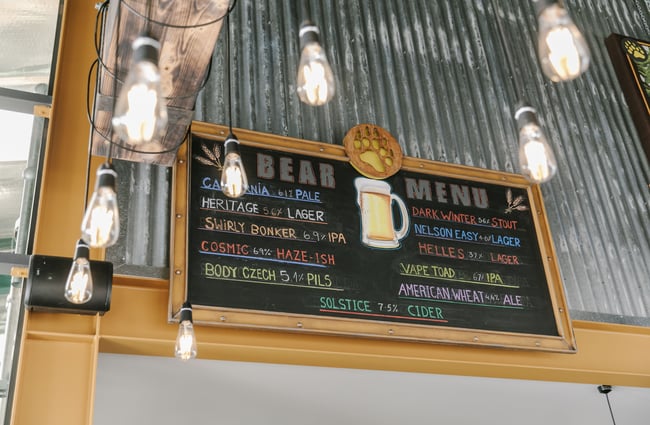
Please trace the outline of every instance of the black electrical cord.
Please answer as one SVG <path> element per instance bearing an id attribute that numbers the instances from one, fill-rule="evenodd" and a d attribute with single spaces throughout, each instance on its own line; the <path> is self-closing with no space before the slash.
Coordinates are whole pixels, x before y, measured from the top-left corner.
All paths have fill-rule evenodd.
<path id="1" fill-rule="evenodd" d="M 150 36 L 151 25 L 152 21 L 151 18 L 153 15 L 153 4 L 152 0 L 147 0 L 147 16 L 145 17 L 146 23 L 146 34 Z"/>
<path id="2" fill-rule="evenodd" d="M 88 122 L 90 123 L 93 130 L 96 130 L 92 117 L 91 113 L 90 98 L 90 82 L 92 75 L 93 68 L 98 64 L 98 60 L 95 60 L 91 65 L 87 78 L 86 102 L 86 111 Z M 93 112 L 95 111 L 95 105 L 92 106 Z"/>
<path id="3" fill-rule="evenodd" d="M 227 86 L 228 104 L 228 108 L 229 118 L 228 116 L 229 124 L 229 134 L 232 134 L 232 101 L 231 74 L 231 63 L 230 40 L 230 18 L 229 13 L 226 17 L 226 48 L 227 70 Z"/>
<path id="4" fill-rule="evenodd" d="M 232 2 L 225 13 L 221 16 L 213 20 L 202 23 L 190 25 L 177 25 L 163 22 L 151 19 L 143 15 L 135 9 L 124 0 L 118 0 L 119 2 L 124 4 L 128 10 L 137 16 L 147 20 L 149 23 L 164 26 L 162 27 L 181 29 L 189 29 L 198 28 L 211 25 L 220 21 L 227 17 L 233 10 L 235 6 L 237 0 L 232 0 Z"/>
<path id="5" fill-rule="evenodd" d="M 98 43 L 98 34 L 103 38 L 103 31 L 101 34 L 99 30 L 100 15 L 105 12 L 111 0 L 105 0 L 99 7 L 94 30 L 95 34 L 95 50 L 98 61 L 104 71 L 116 81 L 122 84 L 124 83 L 108 66 L 103 60 L 100 49 L 103 42 Z M 197 91 L 202 90 L 206 86 L 213 64 L 211 59 L 207 72 L 200 86 Z M 183 95 L 178 95 L 171 97 L 165 97 L 164 100 L 190 98 L 196 95 L 194 93 Z M 237 0 L 233 0 L 233 2 L 228 10 L 227 14 L 231 13 L 233 8 Z M 142 17 L 147 20 L 148 25 L 150 21 L 146 17 Z M 121 4 L 121 0 L 119 0 Z"/>
<path id="6" fill-rule="evenodd" d="M 90 173 L 91 165 L 92 145 L 93 147 L 92 140 L 92 134 L 91 139 L 88 145 L 87 159 L 86 170 L 86 174 L 84 194 L 85 194 L 82 205 L 83 205 L 82 218 L 85 213 L 87 206 L 89 191 L 89 187 Z M 88 85 L 90 82 L 90 72 L 89 74 Z"/>
<path id="7" fill-rule="evenodd" d="M 103 22 L 103 18 L 106 10 L 109 4 L 109 0 L 105 0 L 104 2 L 100 4 L 98 8 L 97 7 L 98 12 L 96 16 L 94 31 L 95 49 L 98 56 L 100 55 L 100 49 L 102 44 L 103 36 L 102 32 L 99 31 L 100 25 L 100 21 Z"/>
<path id="8" fill-rule="evenodd" d="M 101 47 L 103 46 L 104 35 L 104 31 L 100 31 L 100 27 L 103 28 L 105 27 L 105 21 L 103 18 L 101 27 L 99 17 L 105 13 L 108 6 L 111 0 L 106 0 L 99 6 L 95 24 L 94 32 L 95 36 L 95 46 L 96 56 L 98 61 L 101 65 L 105 72 L 106 72 L 115 80 L 121 83 L 123 83 L 117 76 L 108 66 L 102 59 Z"/>
<path id="9" fill-rule="evenodd" d="M 112 92 L 113 112 L 115 109 L 115 104 L 117 97 L 117 66 L 119 55 L 119 47 L 118 43 L 116 43 L 114 59 L 115 70 L 112 88 Z M 107 161 L 111 163 L 113 148 L 115 144 L 112 140 L 113 134 L 113 127 L 109 123 L 109 144 L 107 156 Z M 122 1 L 118 0 L 118 4 L 116 14 L 116 33 L 117 35 L 121 34 L 121 7 Z M 93 121 L 93 126 L 100 135 L 100 132 L 96 128 Z"/>
<path id="10" fill-rule="evenodd" d="M 600 393 L 605 395 L 607 402 L 608 407 L 612 421 L 613 425 L 616 425 L 616 422 L 613 413 L 608 393 L 612 391 L 612 386 L 608 385 L 601 385 L 597 387 Z"/>
<path id="11" fill-rule="evenodd" d="M 106 16 L 106 11 L 109 1 L 105 0 L 98 8 L 98 12 L 96 17 L 94 39 L 96 49 L 98 53 L 98 57 L 101 55 L 98 46 L 103 46 L 104 36 L 103 32 L 98 34 L 97 29 L 101 22 L 102 28 L 105 24 Z M 88 146 L 86 170 L 86 175 L 82 215 L 84 215 L 87 206 L 89 191 L 89 187 L 91 164 L 92 149 L 93 145 L 91 132 L 90 140 Z M 87 80 L 86 107 L 86 112 L 90 122 L 92 122 L 90 112 L 89 103 L 90 81 L 93 69 L 99 61 L 95 60 L 90 68 Z M 96 87 L 99 83 L 98 73 L 96 74 Z M 95 111 L 95 105 L 93 105 L 93 114 Z"/>

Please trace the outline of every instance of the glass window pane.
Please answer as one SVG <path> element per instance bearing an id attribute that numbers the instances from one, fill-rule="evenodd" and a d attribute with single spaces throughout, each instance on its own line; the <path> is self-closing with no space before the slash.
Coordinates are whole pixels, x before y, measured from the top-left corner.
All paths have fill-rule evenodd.
<path id="1" fill-rule="evenodd" d="M 31 92 L 42 92 L 42 85 L 48 86 L 52 67 L 53 51 L 59 11 L 59 0 L 0 0 L 0 66 L 0 87 Z"/>
<path id="2" fill-rule="evenodd" d="M 23 179 L 29 157 L 32 130 L 34 126 L 34 116 L 26 114 L 0 110 L 0 128 L 3 128 L 3 141 L 0 145 L 0 203 L 3 207 L 0 211 L 0 252 L 13 252 L 16 247 L 16 233 L 19 226 L 19 220 L 23 195 L 24 181 Z"/>
<path id="3" fill-rule="evenodd" d="M 0 274 L 0 373 L 0 424 L 6 416 L 10 398 L 8 397 L 12 387 L 11 383 L 15 356 L 16 343 L 18 328 L 23 310 L 21 305 L 22 283 L 20 279 Z"/>
<path id="4" fill-rule="evenodd" d="M 39 161 L 47 123 L 46 119 L 16 112 L 0 110 L 0 128 L 4 129 L 0 141 L 0 216 L 0 253 L 12 265 L 18 256 L 13 254 L 27 254 L 29 250 L 29 242 L 35 206 L 35 199 L 39 169 Z M 23 280 L 0 273 L 0 423 L 6 423 L 9 413 L 8 409 L 11 398 L 12 379 L 15 363 L 17 338 L 20 319 L 23 311 L 21 300 Z M 2 263 L 0 269 L 5 271 L 9 265 Z"/>

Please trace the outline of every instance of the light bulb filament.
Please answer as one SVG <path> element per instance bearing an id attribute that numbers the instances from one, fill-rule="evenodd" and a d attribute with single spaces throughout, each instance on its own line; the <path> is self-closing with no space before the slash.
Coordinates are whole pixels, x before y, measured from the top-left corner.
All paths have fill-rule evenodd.
<path id="1" fill-rule="evenodd" d="M 114 212 L 101 205 L 92 209 L 90 213 L 90 222 L 88 232 L 91 238 L 90 245 L 93 246 L 102 246 L 106 244 L 110 238 L 111 227 L 113 226 L 113 220 L 114 216 Z"/>
<path id="2" fill-rule="evenodd" d="M 316 40 L 308 43 L 303 47 L 297 75 L 297 89 L 300 100 L 308 104 L 315 106 L 323 105 L 332 99 L 335 90 L 334 77 L 330 66 L 326 56 L 320 44 Z"/>
<path id="3" fill-rule="evenodd" d="M 240 167 L 236 165 L 231 165 L 226 167 L 224 171 L 226 175 L 225 182 L 225 191 L 236 197 L 241 195 L 242 191 L 242 175 Z"/>
<path id="4" fill-rule="evenodd" d="M 192 350 L 191 350 L 194 340 L 193 336 L 185 334 L 180 337 L 179 342 L 179 347 L 180 357 L 182 360 L 186 360 L 190 359 L 192 354 Z"/>
<path id="5" fill-rule="evenodd" d="M 551 173 L 549 163 L 549 159 L 544 144 L 537 141 L 530 141 L 523 146 L 528 172 L 533 180 L 539 182 L 546 181 L 549 177 Z"/>
<path id="6" fill-rule="evenodd" d="M 308 99 L 310 104 L 317 105 L 321 105 L 327 101 L 328 91 L 328 83 L 325 77 L 325 69 L 321 63 L 317 62 L 311 62 L 302 68 L 303 75 L 305 82 L 303 86 L 304 92 Z"/>
<path id="7" fill-rule="evenodd" d="M 156 91 L 143 84 L 136 84 L 129 90 L 127 95 L 128 101 L 128 107 L 125 115 L 118 119 L 125 125 L 129 140 L 133 143 L 138 143 L 151 141 L 157 124 L 156 109 L 158 98 Z"/>
<path id="8" fill-rule="evenodd" d="M 87 302 L 92 298 L 93 290 L 93 285 L 92 276 L 90 268 L 90 263 L 88 259 L 88 246 L 81 241 L 77 245 L 74 259 L 64 287 L 64 297 L 70 302 L 76 304 L 82 304 Z"/>
<path id="9" fill-rule="evenodd" d="M 239 143 L 235 137 L 231 134 L 227 139 L 225 143 L 225 155 L 220 182 L 222 191 L 226 196 L 235 198 L 244 195 L 248 189 L 248 183 L 246 174 L 242 160 L 239 151 Z"/>
<path id="10" fill-rule="evenodd" d="M 82 237 L 87 244 L 95 248 L 102 248 L 111 246 L 115 244 L 119 236 L 119 213 L 116 193 L 111 186 L 100 186 L 94 192 L 81 224 Z"/>
<path id="11" fill-rule="evenodd" d="M 549 52 L 548 57 L 554 69 L 562 80 L 573 79 L 579 75 L 581 69 L 580 56 L 573 37 L 570 30 L 563 27 L 551 30 L 545 39 L 548 46 Z"/>
<path id="12" fill-rule="evenodd" d="M 71 298 L 72 302 L 79 303 L 84 299 L 84 295 L 87 288 L 89 279 L 87 274 L 79 271 L 76 271 L 72 277 L 70 287 L 70 293 L 69 297 Z"/>
<path id="13" fill-rule="evenodd" d="M 175 357 L 185 361 L 195 358 L 197 354 L 197 346 L 193 326 L 191 320 L 181 320 L 175 346 Z"/>

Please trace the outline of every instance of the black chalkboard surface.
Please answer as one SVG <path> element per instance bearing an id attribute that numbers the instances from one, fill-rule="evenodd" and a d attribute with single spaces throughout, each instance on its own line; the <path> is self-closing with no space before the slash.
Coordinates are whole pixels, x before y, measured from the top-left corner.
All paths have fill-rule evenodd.
<path id="1" fill-rule="evenodd" d="M 210 163 L 209 156 L 223 146 L 220 137 L 195 130 L 186 152 L 187 170 L 184 181 L 177 177 L 177 187 L 184 184 L 186 227 L 182 243 L 185 259 L 183 290 L 172 289 L 172 312 L 186 298 L 193 304 L 197 321 L 234 326 L 247 326 L 439 342 L 462 343 L 571 352 L 575 347 L 538 188 L 529 186 L 520 176 L 407 158 L 398 174 L 383 180 L 371 180 L 359 174 L 349 163 L 340 147 L 237 131 L 242 142 L 241 153 L 250 184 L 249 192 L 239 199 L 226 198 L 219 188 L 220 171 Z"/>

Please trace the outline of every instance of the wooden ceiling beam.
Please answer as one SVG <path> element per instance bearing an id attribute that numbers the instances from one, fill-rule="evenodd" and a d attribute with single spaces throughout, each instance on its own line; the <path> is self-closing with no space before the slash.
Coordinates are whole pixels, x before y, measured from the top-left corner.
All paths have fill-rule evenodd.
<path id="1" fill-rule="evenodd" d="M 120 94 L 121 82 L 126 78 L 132 62 L 132 43 L 141 34 L 146 31 L 161 44 L 159 63 L 163 95 L 166 99 L 169 118 L 168 127 L 161 140 L 143 145 L 126 145 L 130 148 L 150 152 L 146 154 L 132 152 L 115 145 L 112 151 L 113 158 L 171 166 L 176 156 L 176 149 L 183 141 L 192 119 L 197 95 L 206 77 L 214 48 L 224 20 L 220 19 L 227 13 L 229 1 L 220 0 L 205 2 L 189 1 L 152 0 L 152 18 L 147 22 L 147 0 L 113 0 L 108 7 L 101 49 L 102 63 L 98 67 L 98 80 L 95 92 L 93 120 L 95 127 L 92 132 L 93 155 L 106 156 L 110 143 L 105 139 L 111 136 L 111 122 L 114 103 L 113 93 Z M 114 69 L 118 82 L 114 79 L 112 73 Z"/>

